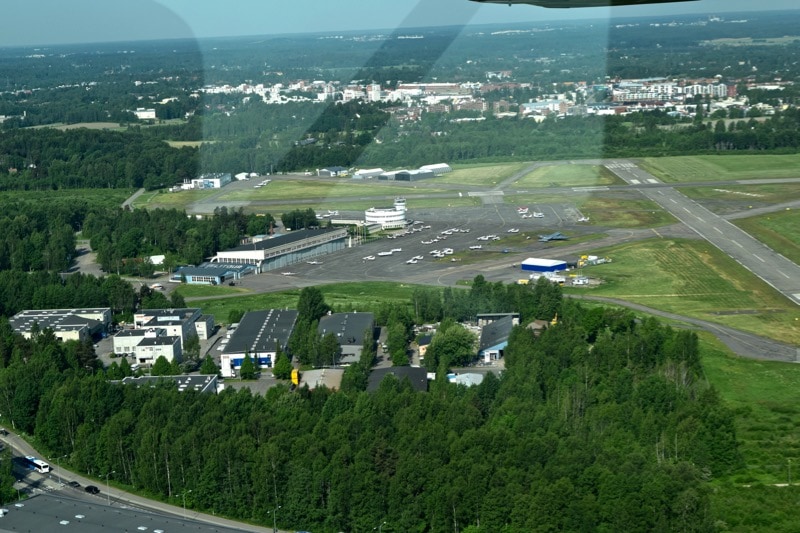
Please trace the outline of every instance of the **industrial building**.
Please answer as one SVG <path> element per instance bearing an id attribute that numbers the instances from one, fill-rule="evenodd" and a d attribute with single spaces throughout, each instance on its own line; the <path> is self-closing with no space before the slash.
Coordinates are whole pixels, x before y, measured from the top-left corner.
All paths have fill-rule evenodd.
<path id="1" fill-rule="evenodd" d="M 257 368 L 274 368 L 277 348 L 285 351 L 299 313 L 295 310 L 285 310 L 271 309 L 250 312 L 246 313 L 230 337 L 220 357 L 221 375 L 225 377 L 235 377 L 247 354 L 251 358 Z"/>
<path id="2" fill-rule="evenodd" d="M 209 174 L 203 174 L 196 178 L 191 180 L 191 185 L 193 189 L 219 189 L 231 183 L 232 177 L 230 173 L 213 173 Z"/>
<path id="3" fill-rule="evenodd" d="M 401 170 L 385 172 L 378 176 L 378 180 L 391 181 L 416 181 L 424 179 L 429 179 L 435 177 L 434 171 L 419 169 L 417 170 Z"/>
<path id="4" fill-rule="evenodd" d="M 358 362 L 360 359 L 366 334 L 371 342 L 375 339 L 375 322 L 373 313 L 354 313 L 336 313 L 324 316 L 319 320 L 318 331 L 321 336 L 334 333 L 341 348 L 341 354 L 339 362 L 347 364 Z"/>
<path id="5" fill-rule="evenodd" d="M 52 330 L 56 338 L 62 341 L 73 340 L 83 341 L 98 337 L 105 336 L 111 323 L 112 316 L 110 308 L 88 308 L 80 309 L 23 310 L 11 317 L 9 322 L 14 331 L 29 339 L 36 328 L 39 332 L 48 329 Z"/>
<path id="6" fill-rule="evenodd" d="M 528 258 L 521 263 L 521 268 L 523 271 L 534 272 L 555 272 L 567 270 L 567 262 L 560 260 L 532 258 Z"/>
<path id="7" fill-rule="evenodd" d="M 346 245 L 347 237 L 347 228 L 321 228 L 319 229 L 298 230 L 261 241 L 243 245 L 224 251 L 220 251 L 211 259 L 211 263 L 221 263 L 253 265 L 257 273 L 286 267 L 290 265 L 343 249 Z"/>
<path id="8" fill-rule="evenodd" d="M 375 168 L 373 169 L 362 169 L 357 171 L 352 175 L 353 179 L 369 179 L 378 177 L 385 172 L 382 168 Z"/>
<path id="9" fill-rule="evenodd" d="M 378 390 L 383 379 L 390 375 L 399 381 L 408 380 L 412 387 L 419 392 L 427 392 L 428 388 L 428 375 L 426 369 L 417 367 L 403 366 L 398 367 L 394 367 L 374 369 L 370 374 L 368 379 L 367 392 L 373 392 Z"/>
<path id="10" fill-rule="evenodd" d="M 443 163 L 427 165 L 420 166 L 420 170 L 426 171 L 430 171 L 436 176 L 452 172 L 453 169 L 447 164 Z"/>

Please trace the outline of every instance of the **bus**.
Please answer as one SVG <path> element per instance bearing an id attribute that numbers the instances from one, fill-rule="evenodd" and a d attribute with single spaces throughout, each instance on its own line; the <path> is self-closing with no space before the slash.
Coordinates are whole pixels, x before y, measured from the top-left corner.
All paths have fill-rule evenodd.
<path id="1" fill-rule="evenodd" d="M 26 456 L 25 459 L 30 468 L 42 474 L 49 473 L 50 471 L 50 465 L 43 461 L 32 456 Z"/>

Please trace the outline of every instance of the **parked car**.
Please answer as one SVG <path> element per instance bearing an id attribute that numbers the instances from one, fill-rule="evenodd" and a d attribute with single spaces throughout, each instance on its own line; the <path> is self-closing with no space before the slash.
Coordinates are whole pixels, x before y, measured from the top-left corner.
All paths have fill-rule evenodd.
<path id="1" fill-rule="evenodd" d="M 88 493 L 93 494 L 95 495 L 100 493 L 100 489 L 96 486 L 92 485 L 87 485 L 84 490 Z"/>
<path id="2" fill-rule="evenodd" d="M 76 481 L 70 481 L 66 484 L 70 487 L 75 488 L 79 488 L 82 486 Z"/>

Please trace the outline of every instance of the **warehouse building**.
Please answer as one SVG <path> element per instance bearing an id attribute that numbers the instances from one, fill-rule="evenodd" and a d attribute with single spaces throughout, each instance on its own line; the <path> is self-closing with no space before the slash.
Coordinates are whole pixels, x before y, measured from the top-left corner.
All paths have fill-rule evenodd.
<path id="1" fill-rule="evenodd" d="M 231 183 L 232 177 L 230 173 L 213 173 L 209 174 L 203 174 L 196 178 L 191 180 L 191 185 L 193 189 L 219 189 Z"/>
<path id="2" fill-rule="evenodd" d="M 105 336 L 111 323 L 112 316 L 110 308 L 87 308 L 79 309 L 23 310 L 8 319 L 13 330 L 27 338 L 31 338 L 34 330 L 42 331 L 46 329 L 52 330 L 55 336 L 61 341 L 74 340 L 83 341 Z"/>
<path id="3" fill-rule="evenodd" d="M 545 259 L 533 258 L 528 258 L 521 263 L 521 268 L 523 271 L 544 273 L 542 272 L 555 272 L 567 270 L 567 262 L 560 260 Z"/>
<path id="4" fill-rule="evenodd" d="M 436 176 L 437 176 L 452 172 L 453 169 L 448 165 L 444 163 L 438 163 L 440 164 L 425 165 L 421 166 L 419 170 L 430 171 Z"/>
<path id="5" fill-rule="evenodd" d="M 362 169 L 357 171 L 352 175 L 353 179 L 370 179 L 378 177 L 385 172 L 382 168 L 375 168 L 373 169 Z"/>
<path id="6" fill-rule="evenodd" d="M 271 309 L 246 313 L 230 337 L 220 357 L 221 375 L 225 377 L 235 377 L 247 354 L 251 358 L 257 368 L 270 368 L 274 367 L 277 348 L 285 351 L 299 313 L 295 310 L 285 310 Z"/>
<path id="7" fill-rule="evenodd" d="M 346 228 L 319 228 L 321 229 L 298 230 L 268 239 L 236 247 L 229 250 L 219 252 L 211 259 L 212 263 L 225 263 L 253 265 L 257 273 L 278 269 L 322 255 L 328 254 L 345 248 L 348 234 Z"/>
<path id="8" fill-rule="evenodd" d="M 409 182 L 432 178 L 436 175 L 430 170 L 423 170 L 420 169 L 416 170 L 402 170 L 385 172 L 377 177 L 379 180 L 390 181 L 407 181 Z"/>
<path id="9" fill-rule="evenodd" d="M 340 363 L 349 364 L 358 362 L 360 359 L 366 335 L 371 343 L 375 340 L 375 328 L 374 315 L 370 313 L 354 313 L 336 313 L 324 316 L 319 320 L 318 331 L 321 337 L 334 332 L 341 349 Z"/>

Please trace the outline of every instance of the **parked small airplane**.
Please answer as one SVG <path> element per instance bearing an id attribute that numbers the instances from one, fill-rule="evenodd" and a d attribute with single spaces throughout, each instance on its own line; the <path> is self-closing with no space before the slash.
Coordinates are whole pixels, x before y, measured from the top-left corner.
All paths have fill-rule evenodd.
<path id="1" fill-rule="evenodd" d="M 551 234 L 545 235 L 539 235 L 539 242 L 547 242 L 555 240 L 568 240 L 567 236 L 559 232 L 556 232 Z"/>
<path id="2" fill-rule="evenodd" d="M 544 218 L 544 213 L 538 212 L 534 212 L 533 215 L 534 218 Z"/>
<path id="3" fill-rule="evenodd" d="M 282 272 L 281 274 L 285 276 L 291 276 L 297 274 L 294 272 Z"/>
<path id="4" fill-rule="evenodd" d="M 582 216 L 576 221 L 581 222 L 587 222 L 589 221 L 589 217 Z"/>
<path id="5" fill-rule="evenodd" d="M 310 260 L 312 261 L 307 261 L 307 264 L 312 265 L 319 265 L 323 264 L 322 261 Z"/>

